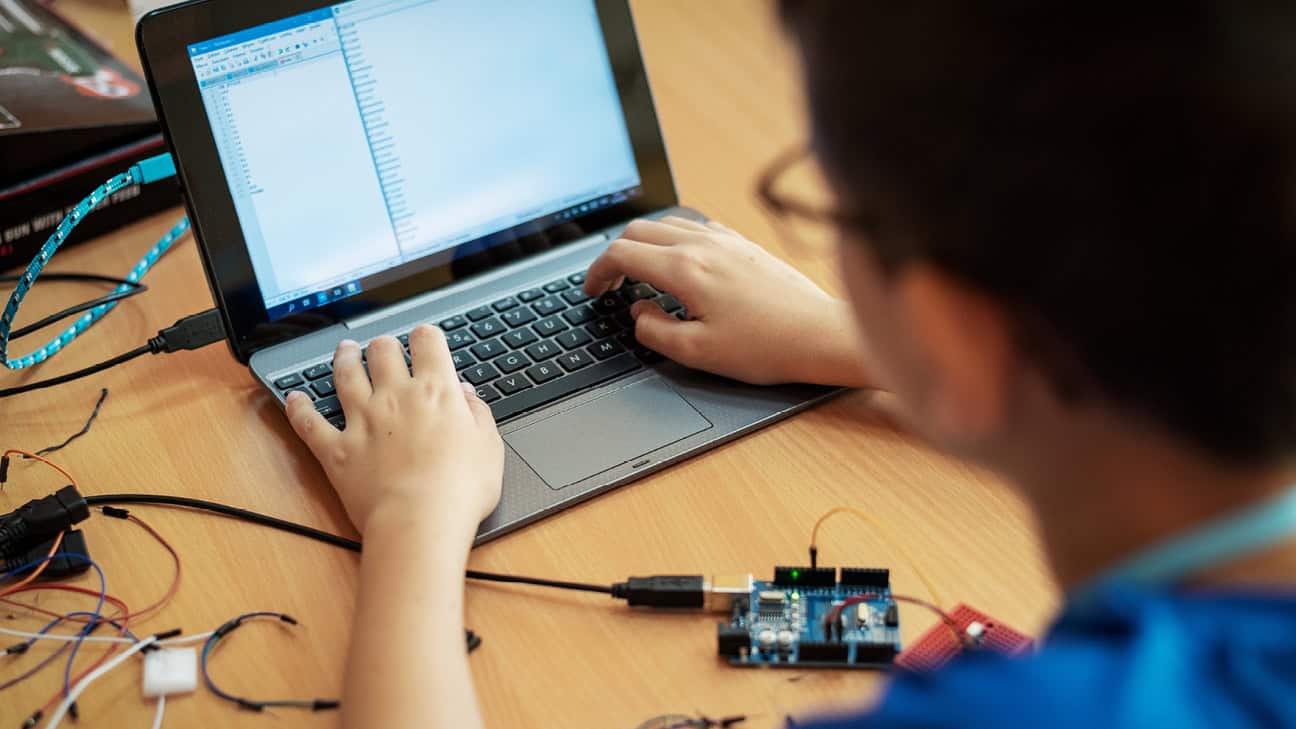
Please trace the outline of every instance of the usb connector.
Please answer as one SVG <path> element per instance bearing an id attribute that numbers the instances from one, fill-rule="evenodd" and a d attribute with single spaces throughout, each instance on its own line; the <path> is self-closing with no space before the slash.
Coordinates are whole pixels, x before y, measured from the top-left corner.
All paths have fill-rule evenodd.
<path id="1" fill-rule="evenodd" d="M 225 338 L 225 328 L 218 309 L 210 309 L 205 311 L 182 318 L 169 327 L 160 330 L 157 336 L 149 340 L 149 345 L 155 354 L 198 349 L 220 341 Z"/>
<path id="2" fill-rule="evenodd" d="M 701 575 L 665 575 L 646 577 L 631 577 L 627 581 L 613 585 L 611 594 L 615 598 L 625 599 L 630 607 L 666 608 L 684 610 L 702 610 L 714 612 L 729 612 L 735 598 L 749 596 L 752 590 L 753 580 L 750 574 L 744 575 L 716 576 L 709 579 Z"/>

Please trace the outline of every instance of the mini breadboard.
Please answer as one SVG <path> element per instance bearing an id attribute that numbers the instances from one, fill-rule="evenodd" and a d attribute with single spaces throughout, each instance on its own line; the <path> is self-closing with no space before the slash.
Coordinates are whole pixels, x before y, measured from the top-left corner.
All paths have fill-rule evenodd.
<path id="1" fill-rule="evenodd" d="M 742 667 L 888 669 L 901 649 L 897 603 L 892 599 L 888 569 L 842 568 L 840 578 L 835 567 L 777 567 L 773 582 L 756 581 L 749 597 L 735 599 L 730 619 L 718 626 L 718 653 L 732 665 Z"/>
<path id="2" fill-rule="evenodd" d="M 1034 642 L 1032 638 L 975 609 L 960 603 L 949 614 L 959 630 L 979 648 L 1008 655 L 1020 655 L 1032 649 Z M 924 634 L 913 644 L 896 658 L 895 665 L 913 671 L 923 672 L 937 669 L 967 649 L 955 636 L 949 625 L 940 622 Z"/>

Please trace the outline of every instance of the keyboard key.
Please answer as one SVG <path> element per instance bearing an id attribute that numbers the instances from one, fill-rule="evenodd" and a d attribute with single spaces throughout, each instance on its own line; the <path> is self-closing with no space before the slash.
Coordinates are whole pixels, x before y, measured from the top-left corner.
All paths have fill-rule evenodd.
<path id="1" fill-rule="evenodd" d="M 538 340 L 537 336 L 530 328 L 523 328 L 514 330 L 504 334 L 501 338 L 508 347 L 512 349 L 520 349 Z"/>
<path id="2" fill-rule="evenodd" d="M 586 330 L 593 336 L 598 339 L 606 338 L 615 334 L 621 330 L 620 325 L 610 318 L 603 318 L 586 325 Z"/>
<path id="3" fill-rule="evenodd" d="M 294 391 L 298 391 L 304 393 L 310 400 L 315 400 L 316 398 L 313 392 L 309 389 L 305 387 L 299 387 L 295 388 L 291 388 L 283 393 L 284 397 L 286 398 L 288 394 Z"/>
<path id="4" fill-rule="evenodd" d="M 534 331 L 542 337 L 549 337 L 561 332 L 569 328 L 558 315 L 542 320 L 533 325 Z"/>
<path id="5" fill-rule="evenodd" d="M 544 297 L 544 292 L 540 289 L 529 289 L 518 293 L 517 298 L 524 303 L 528 303 Z"/>
<path id="6" fill-rule="evenodd" d="M 512 297 L 508 297 L 492 303 L 492 308 L 498 312 L 503 312 L 518 307 L 519 305 L 518 301 Z"/>
<path id="7" fill-rule="evenodd" d="M 550 341 L 545 341 L 527 347 L 525 351 L 533 361 L 542 361 L 556 356 L 562 352 L 558 345 Z"/>
<path id="8" fill-rule="evenodd" d="M 534 321 L 539 317 L 528 307 L 521 307 L 505 312 L 500 315 L 500 319 L 505 323 L 511 327 L 518 327 Z"/>
<path id="9" fill-rule="evenodd" d="M 574 350 L 558 358 L 558 361 L 561 366 L 569 371 L 574 371 L 594 363 L 594 359 L 590 355 L 582 350 Z"/>
<path id="10" fill-rule="evenodd" d="M 335 395 L 315 402 L 315 409 L 323 416 L 327 419 L 342 413 L 341 403 Z"/>
<path id="11" fill-rule="evenodd" d="M 306 369 L 302 374 L 307 380 L 316 380 L 332 373 L 332 369 L 329 363 L 321 363 Z"/>
<path id="12" fill-rule="evenodd" d="M 499 377 L 500 373 L 491 363 L 483 363 L 468 368 L 463 371 L 463 378 L 475 386 L 483 384 Z"/>
<path id="13" fill-rule="evenodd" d="M 279 390 L 286 390 L 304 385 L 304 379 L 299 374 L 290 374 L 275 381 L 274 384 Z"/>
<path id="14" fill-rule="evenodd" d="M 508 349 L 497 339 L 479 343 L 470 348 L 472 352 L 480 361 L 487 361 L 505 353 Z"/>
<path id="15" fill-rule="evenodd" d="M 441 321 L 438 326 L 444 331 L 447 332 L 463 327 L 468 323 L 465 317 L 456 315 Z"/>
<path id="16" fill-rule="evenodd" d="M 501 378 L 495 383 L 495 387 L 506 397 L 520 391 L 532 387 L 531 383 L 523 374 L 513 374 Z"/>
<path id="17" fill-rule="evenodd" d="M 682 305 L 675 297 L 668 294 L 663 294 L 654 301 L 665 311 L 669 313 L 672 313 L 682 308 Z"/>
<path id="18" fill-rule="evenodd" d="M 490 385 L 481 385 L 476 388 L 477 396 L 485 402 L 490 403 L 500 399 L 501 396 L 497 390 Z"/>
<path id="19" fill-rule="evenodd" d="M 311 388 L 318 396 L 323 397 L 334 395 L 336 390 L 333 378 L 326 376 L 311 384 Z"/>
<path id="20" fill-rule="evenodd" d="M 409 343 L 409 334 L 397 334 L 397 339 L 401 344 L 404 348 L 408 349 Z"/>
<path id="21" fill-rule="evenodd" d="M 531 364 L 531 361 L 523 354 L 519 352 L 512 352 L 494 360 L 493 364 L 504 374 L 509 374 L 525 368 Z"/>
<path id="22" fill-rule="evenodd" d="M 556 293 L 569 288 L 570 284 L 563 280 L 557 280 L 544 285 L 543 289 L 549 293 Z"/>
<path id="23" fill-rule="evenodd" d="M 559 298 L 554 296 L 550 296 L 531 304 L 536 313 L 543 317 L 552 315 L 566 307 Z"/>
<path id="24" fill-rule="evenodd" d="M 476 341 L 474 337 L 467 331 L 452 331 L 446 333 L 447 342 L 449 347 L 452 351 L 462 348 Z"/>
<path id="25" fill-rule="evenodd" d="M 337 414 L 327 419 L 328 423 L 339 430 L 345 430 L 346 420 L 344 414 Z"/>
<path id="26" fill-rule="evenodd" d="M 578 272 L 567 277 L 567 281 L 574 286 L 580 286 L 584 283 L 586 276 L 585 272 Z"/>
<path id="27" fill-rule="evenodd" d="M 624 309 L 614 314 L 613 319 L 620 325 L 625 328 L 634 328 L 634 321 L 628 309 Z"/>
<path id="28" fill-rule="evenodd" d="M 562 317 L 575 327 L 598 318 L 597 314 L 592 307 L 585 305 L 581 305 L 562 313 Z"/>
<path id="29" fill-rule="evenodd" d="M 576 349 L 590 343 L 592 340 L 591 336 L 582 329 L 573 329 L 562 333 L 553 339 L 566 349 L 571 350 Z"/>
<path id="30" fill-rule="evenodd" d="M 497 318 L 492 317 L 488 319 L 483 320 L 471 325 L 470 330 L 480 339 L 484 340 L 498 335 L 504 332 L 506 328 L 504 324 Z"/>
<path id="31" fill-rule="evenodd" d="M 607 381 L 639 368 L 640 364 L 631 354 L 624 354 L 573 373 L 503 400 L 492 405 L 492 411 L 496 420 L 500 421 L 555 401 L 572 394 Z"/>
<path id="32" fill-rule="evenodd" d="M 470 321 L 475 322 L 485 319 L 493 315 L 493 310 L 488 306 L 482 306 L 466 312 L 466 316 Z"/>
<path id="33" fill-rule="evenodd" d="M 658 292 L 651 286 L 647 284 L 641 283 L 630 287 L 624 291 L 623 296 L 626 302 L 632 304 L 637 301 L 645 299 L 650 299 L 658 295 Z"/>
<path id="34" fill-rule="evenodd" d="M 573 288 L 562 293 L 562 298 L 572 305 L 578 304 L 588 300 L 590 298 L 581 288 Z"/>
<path id="35" fill-rule="evenodd" d="M 560 376 L 565 373 L 554 362 L 546 362 L 534 366 L 526 370 L 528 377 L 538 384 L 542 384 Z"/>
<path id="36" fill-rule="evenodd" d="M 642 361 L 647 364 L 663 361 L 665 358 L 661 354 L 642 346 L 634 348 L 634 355 Z"/>
<path id="37" fill-rule="evenodd" d="M 467 351 L 460 350 L 452 353 L 452 358 L 456 370 L 461 370 L 466 367 L 475 363 L 475 358 Z"/>
<path id="38" fill-rule="evenodd" d="M 598 360 L 604 360 L 616 355 L 625 351 L 621 344 L 611 339 L 601 341 L 597 342 L 587 348 L 587 351 Z"/>
<path id="39" fill-rule="evenodd" d="M 617 336 L 616 340 L 625 347 L 631 350 L 640 345 L 635 337 L 633 331 L 626 331 Z"/>
<path id="40" fill-rule="evenodd" d="M 615 313 L 622 310 L 625 306 L 624 301 L 617 292 L 608 292 L 597 298 L 593 304 L 593 308 L 600 314 L 606 315 Z"/>

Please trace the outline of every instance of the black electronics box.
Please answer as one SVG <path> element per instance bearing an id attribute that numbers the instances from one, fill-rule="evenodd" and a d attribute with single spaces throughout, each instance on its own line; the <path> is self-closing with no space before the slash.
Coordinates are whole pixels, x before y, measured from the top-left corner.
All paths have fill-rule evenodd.
<path id="1" fill-rule="evenodd" d="M 94 188 L 137 161 L 166 151 L 146 85 L 139 75 L 37 0 L 3 0 L 0 4 L 0 272 L 27 264 L 70 208 L 89 194 Z M 127 187 L 103 202 L 93 216 L 88 216 L 65 245 L 91 238 L 180 203 L 178 185 L 170 183 Z"/>

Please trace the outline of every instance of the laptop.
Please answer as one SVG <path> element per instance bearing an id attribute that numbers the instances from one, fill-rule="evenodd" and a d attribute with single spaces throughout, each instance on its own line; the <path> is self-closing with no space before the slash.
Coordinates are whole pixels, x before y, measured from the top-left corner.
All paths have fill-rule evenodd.
<path id="1" fill-rule="evenodd" d="M 437 323 L 446 334 L 460 376 L 490 405 L 507 448 L 502 501 L 479 529 L 478 541 L 490 539 L 783 418 L 836 392 L 815 386 L 754 387 L 691 370 L 666 360 L 636 342 L 628 306 L 645 298 L 683 319 L 689 314 L 671 292 L 633 281 L 595 300 L 582 293 L 583 272 L 632 219 L 670 215 L 707 220 L 679 203 L 626 0 L 360 0 L 349 2 L 198 0 L 151 13 L 137 27 L 138 45 L 162 125 L 175 160 L 211 290 L 224 319 L 232 353 L 281 405 L 289 391 L 302 390 L 337 428 L 346 427 L 331 375 L 331 356 L 339 340 L 395 335 L 403 341 L 417 323 Z"/>

